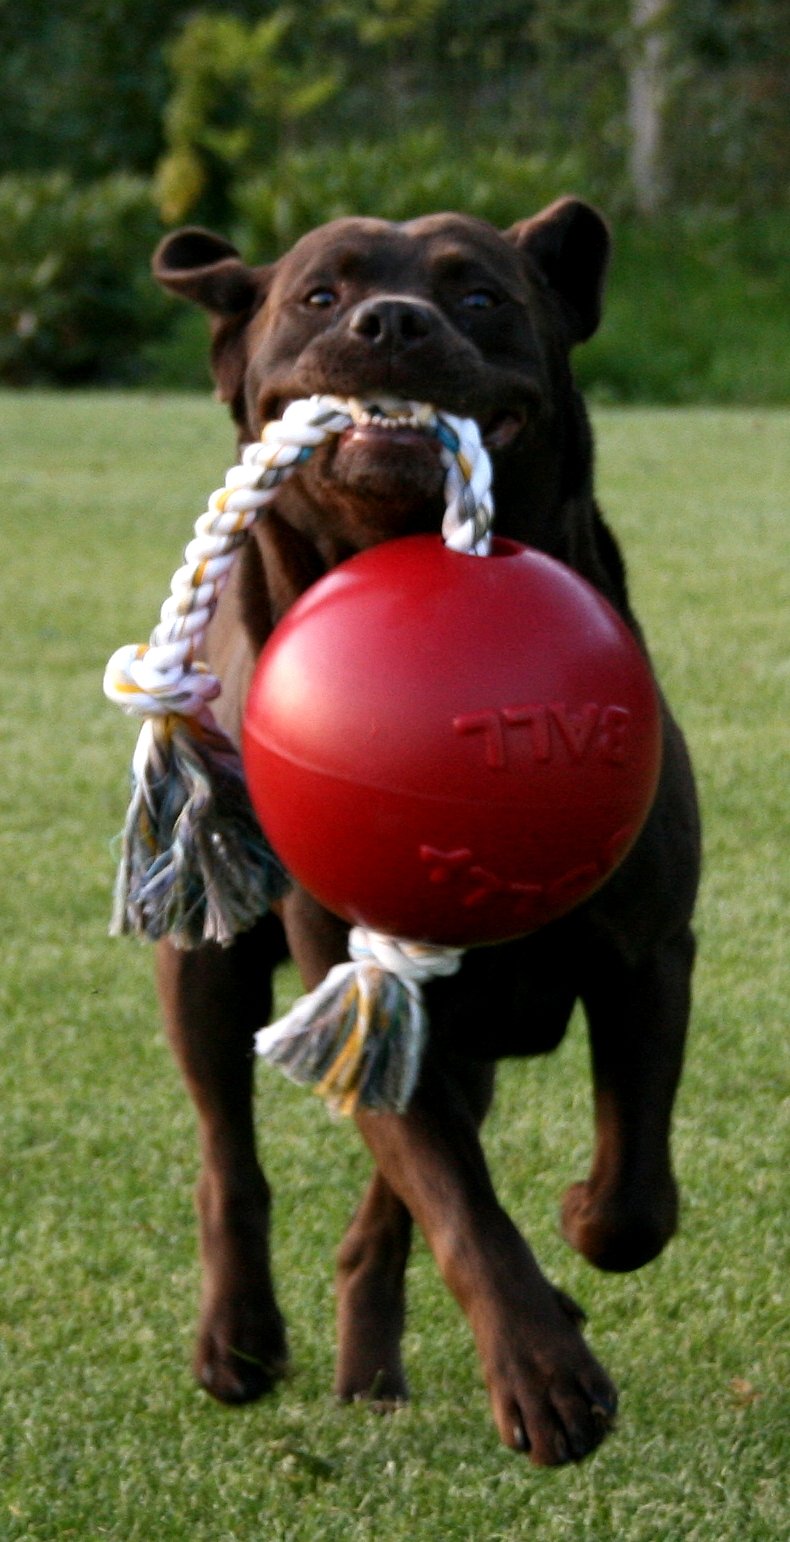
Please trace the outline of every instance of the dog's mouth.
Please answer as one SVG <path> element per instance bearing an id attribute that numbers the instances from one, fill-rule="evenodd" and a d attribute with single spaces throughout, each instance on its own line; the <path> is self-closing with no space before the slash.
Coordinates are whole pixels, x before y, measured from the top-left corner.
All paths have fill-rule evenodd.
<path id="1" fill-rule="evenodd" d="M 436 438 L 439 417 L 436 409 L 430 405 L 383 398 L 372 403 L 350 399 L 347 404 L 355 422 L 347 433 L 357 435 L 374 435 L 382 432 L 395 436 L 400 442 L 407 443 L 415 438 Z M 507 446 L 525 425 L 525 413 L 505 410 L 496 413 L 486 422 L 479 425 L 484 446 L 489 450 L 498 450 Z"/>
<path id="2" fill-rule="evenodd" d="M 458 448 L 448 418 L 459 418 L 463 415 L 428 403 L 379 393 L 335 398 L 335 403 L 349 421 L 308 456 L 297 485 L 309 508 L 320 511 L 320 518 L 353 550 L 399 536 L 438 529 L 442 521 L 448 447 Z M 511 442 L 526 422 L 526 413 L 505 409 L 480 425 L 485 449 L 496 450 Z M 266 422 L 282 416 L 293 397 L 266 401 Z"/>
<path id="3" fill-rule="evenodd" d="M 374 449 L 388 446 L 406 449 L 429 448 L 438 454 L 440 446 L 438 431 L 441 410 L 430 404 L 380 394 L 375 397 L 348 397 L 344 403 L 353 422 L 339 435 L 340 443 Z M 488 451 L 495 452 L 506 448 L 524 428 L 527 415 L 525 410 L 511 407 L 477 419 L 483 444 Z M 269 417 L 280 417 L 290 402 L 286 398 L 270 405 Z"/>
<path id="4" fill-rule="evenodd" d="M 427 403 L 408 402 L 395 398 L 379 397 L 374 400 L 350 398 L 346 404 L 353 423 L 341 434 L 341 443 L 359 446 L 410 448 L 428 446 L 438 454 L 440 442 L 437 436 L 438 417 L 435 409 Z"/>

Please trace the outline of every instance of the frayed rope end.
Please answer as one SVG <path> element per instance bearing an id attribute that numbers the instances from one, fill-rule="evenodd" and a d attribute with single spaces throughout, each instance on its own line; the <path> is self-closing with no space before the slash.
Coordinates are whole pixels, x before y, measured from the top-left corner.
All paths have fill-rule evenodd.
<path id="1" fill-rule="evenodd" d="M 312 1085 L 334 1113 L 351 1116 L 358 1108 L 404 1112 L 411 1098 L 419 1075 L 427 1028 L 420 988 L 370 962 L 337 964 L 313 993 L 300 999 L 284 1019 L 256 1034 L 256 1052 L 299 1085 Z"/>
<path id="2" fill-rule="evenodd" d="M 234 748 L 207 712 L 190 720 L 174 715 L 148 719 L 142 728 L 132 766 L 133 789 L 124 832 L 111 929 L 111 935 L 133 934 L 155 940 L 168 935 L 178 947 L 193 948 L 209 940 L 226 946 L 239 933 L 251 928 L 288 886 L 287 876 L 260 829 L 248 798 L 240 761 Z"/>
<path id="3" fill-rule="evenodd" d="M 312 1085 L 333 1111 L 346 1116 L 361 1108 L 404 1113 L 417 1085 L 429 1027 L 421 986 L 429 980 L 454 974 L 460 966 L 463 950 L 407 941 L 358 926 L 349 935 L 350 962 L 335 966 L 313 992 L 301 998 L 284 1018 L 255 1035 L 256 1052 L 299 1085 Z"/>

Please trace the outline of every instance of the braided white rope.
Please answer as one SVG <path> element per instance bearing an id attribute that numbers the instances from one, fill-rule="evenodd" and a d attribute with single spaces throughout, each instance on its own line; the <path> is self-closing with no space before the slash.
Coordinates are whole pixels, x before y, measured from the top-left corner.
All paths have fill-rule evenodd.
<path id="1" fill-rule="evenodd" d="M 292 402 L 279 420 L 266 424 L 260 440 L 245 447 L 241 463 L 228 470 L 224 487 L 211 494 L 206 511 L 198 519 L 182 565 L 175 572 L 157 624 L 147 645 L 124 645 L 113 654 L 105 670 L 104 693 L 128 714 L 145 718 L 175 714 L 181 717 L 205 716 L 208 703 L 220 693 L 220 683 L 200 658 L 208 627 L 238 550 L 262 509 L 276 496 L 277 487 L 329 437 L 343 432 L 371 410 L 363 404 L 323 395 Z M 445 478 L 446 511 L 441 529 L 446 543 L 455 549 L 483 555 L 488 549 L 493 512 L 490 462 L 475 421 L 438 413 L 419 404 L 401 404 L 397 412 L 411 414 L 439 439 Z"/>
<path id="2" fill-rule="evenodd" d="M 220 682 L 201 658 L 207 631 L 240 545 L 281 482 L 329 438 L 357 424 L 384 419 L 416 425 L 436 438 L 445 472 L 443 538 L 452 549 L 474 555 L 488 554 L 493 511 L 490 462 L 475 422 L 412 403 L 369 404 L 318 395 L 291 403 L 279 421 L 267 423 L 258 442 L 248 445 L 198 519 L 148 645 L 125 645 L 111 656 L 103 685 L 107 697 L 143 722 L 133 760 L 133 785 L 116 896 L 115 931 L 133 930 L 152 937 L 168 935 L 184 947 L 210 940 L 226 943 L 253 923 L 281 889 L 281 871 L 249 808 L 237 753 L 217 727 L 209 704 L 220 692 Z M 297 1081 L 315 1083 L 331 1105 L 346 1114 L 358 1106 L 405 1109 L 417 1082 L 428 1025 L 420 985 L 460 968 L 461 950 L 405 941 L 356 926 L 349 937 L 350 962 L 337 967 L 282 1020 L 257 1034 L 256 1049 Z"/>
<path id="3" fill-rule="evenodd" d="M 399 975 L 402 980 L 418 985 L 440 975 L 448 976 L 458 971 L 464 949 L 451 947 L 439 948 L 435 945 L 396 939 L 383 933 L 357 925 L 351 931 L 348 942 L 348 951 L 352 960 L 373 962 L 382 968 Z"/>

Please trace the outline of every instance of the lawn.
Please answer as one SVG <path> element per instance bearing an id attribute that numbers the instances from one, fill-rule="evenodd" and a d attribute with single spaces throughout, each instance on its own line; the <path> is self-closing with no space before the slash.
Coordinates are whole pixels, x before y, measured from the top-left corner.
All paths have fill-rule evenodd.
<path id="1" fill-rule="evenodd" d="M 504 1066 L 487 1142 L 500 1192 L 550 1274 L 586 1305 L 591 1343 L 622 1389 L 620 1428 L 581 1468 L 539 1472 L 496 1443 L 468 1332 L 421 1243 L 414 1252 L 406 1350 L 415 1402 L 390 1420 L 332 1404 L 333 1252 L 369 1166 L 352 1127 L 330 1122 L 315 1101 L 268 1071 L 259 1076 L 259 1131 L 276 1198 L 275 1271 L 291 1330 L 294 1376 L 269 1401 L 238 1411 L 220 1409 L 193 1386 L 188 1366 L 198 1278 L 190 1190 L 196 1166 L 193 1118 L 158 1026 L 146 947 L 106 939 L 106 925 L 133 730 L 100 696 L 104 659 L 119 643 L 147 636 L 193 520 L 228 464 L 232 438 L 217 405 L 191 397 L 15 395 L 1 399 L 4 558 L 2 567 L 3 921 L 0 1191 L 0 1538 L 132 1542 L 519 1542 L 777 1542 L 786 1522 L 790 1429 L 785 1186 L 788 1094 L 782 928 L 788 907 L 786 639 L 790 414 L 778 411 L 607 409 L 596 414 L 601 499 L 628 552 L 634 594 L 665 683 L 689 734 L 700 778 L 708 838 L 694 1030 L 676 1123 L 676 1157 L 684 1193 L 683 1229 L 662 1259 L 633 1277 L 599 1277 L 559 1239 L 556 1204 L 567 1182 L 583 1175 L 590 1142 L 589 1089 L 581 1022 L 552 1058 Z"/>

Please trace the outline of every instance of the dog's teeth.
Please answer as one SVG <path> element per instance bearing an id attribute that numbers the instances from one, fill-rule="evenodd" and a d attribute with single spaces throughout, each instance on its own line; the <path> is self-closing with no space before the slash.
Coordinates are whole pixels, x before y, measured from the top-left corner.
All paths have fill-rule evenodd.
<path id="1" fill-rule="evenodd" d="M 395 416 L 404 411 L 404 402 L 400 399 L 384 395 L 371 402 L 368 404 L 371 409 L 378 412 L 386 417 Z"/>
<path id="2" fill-rule="evenodd" d="M 400 429 L 425 430 L 432 427 L 435 421 L 435 410 L 428 403 L 405 403 L 394 398 L 381 397 L 367 402 L 354 398 L 348 399 L 348 409 L 355 424 L 361 427 L 372 426 L 394 430 Z"/>

